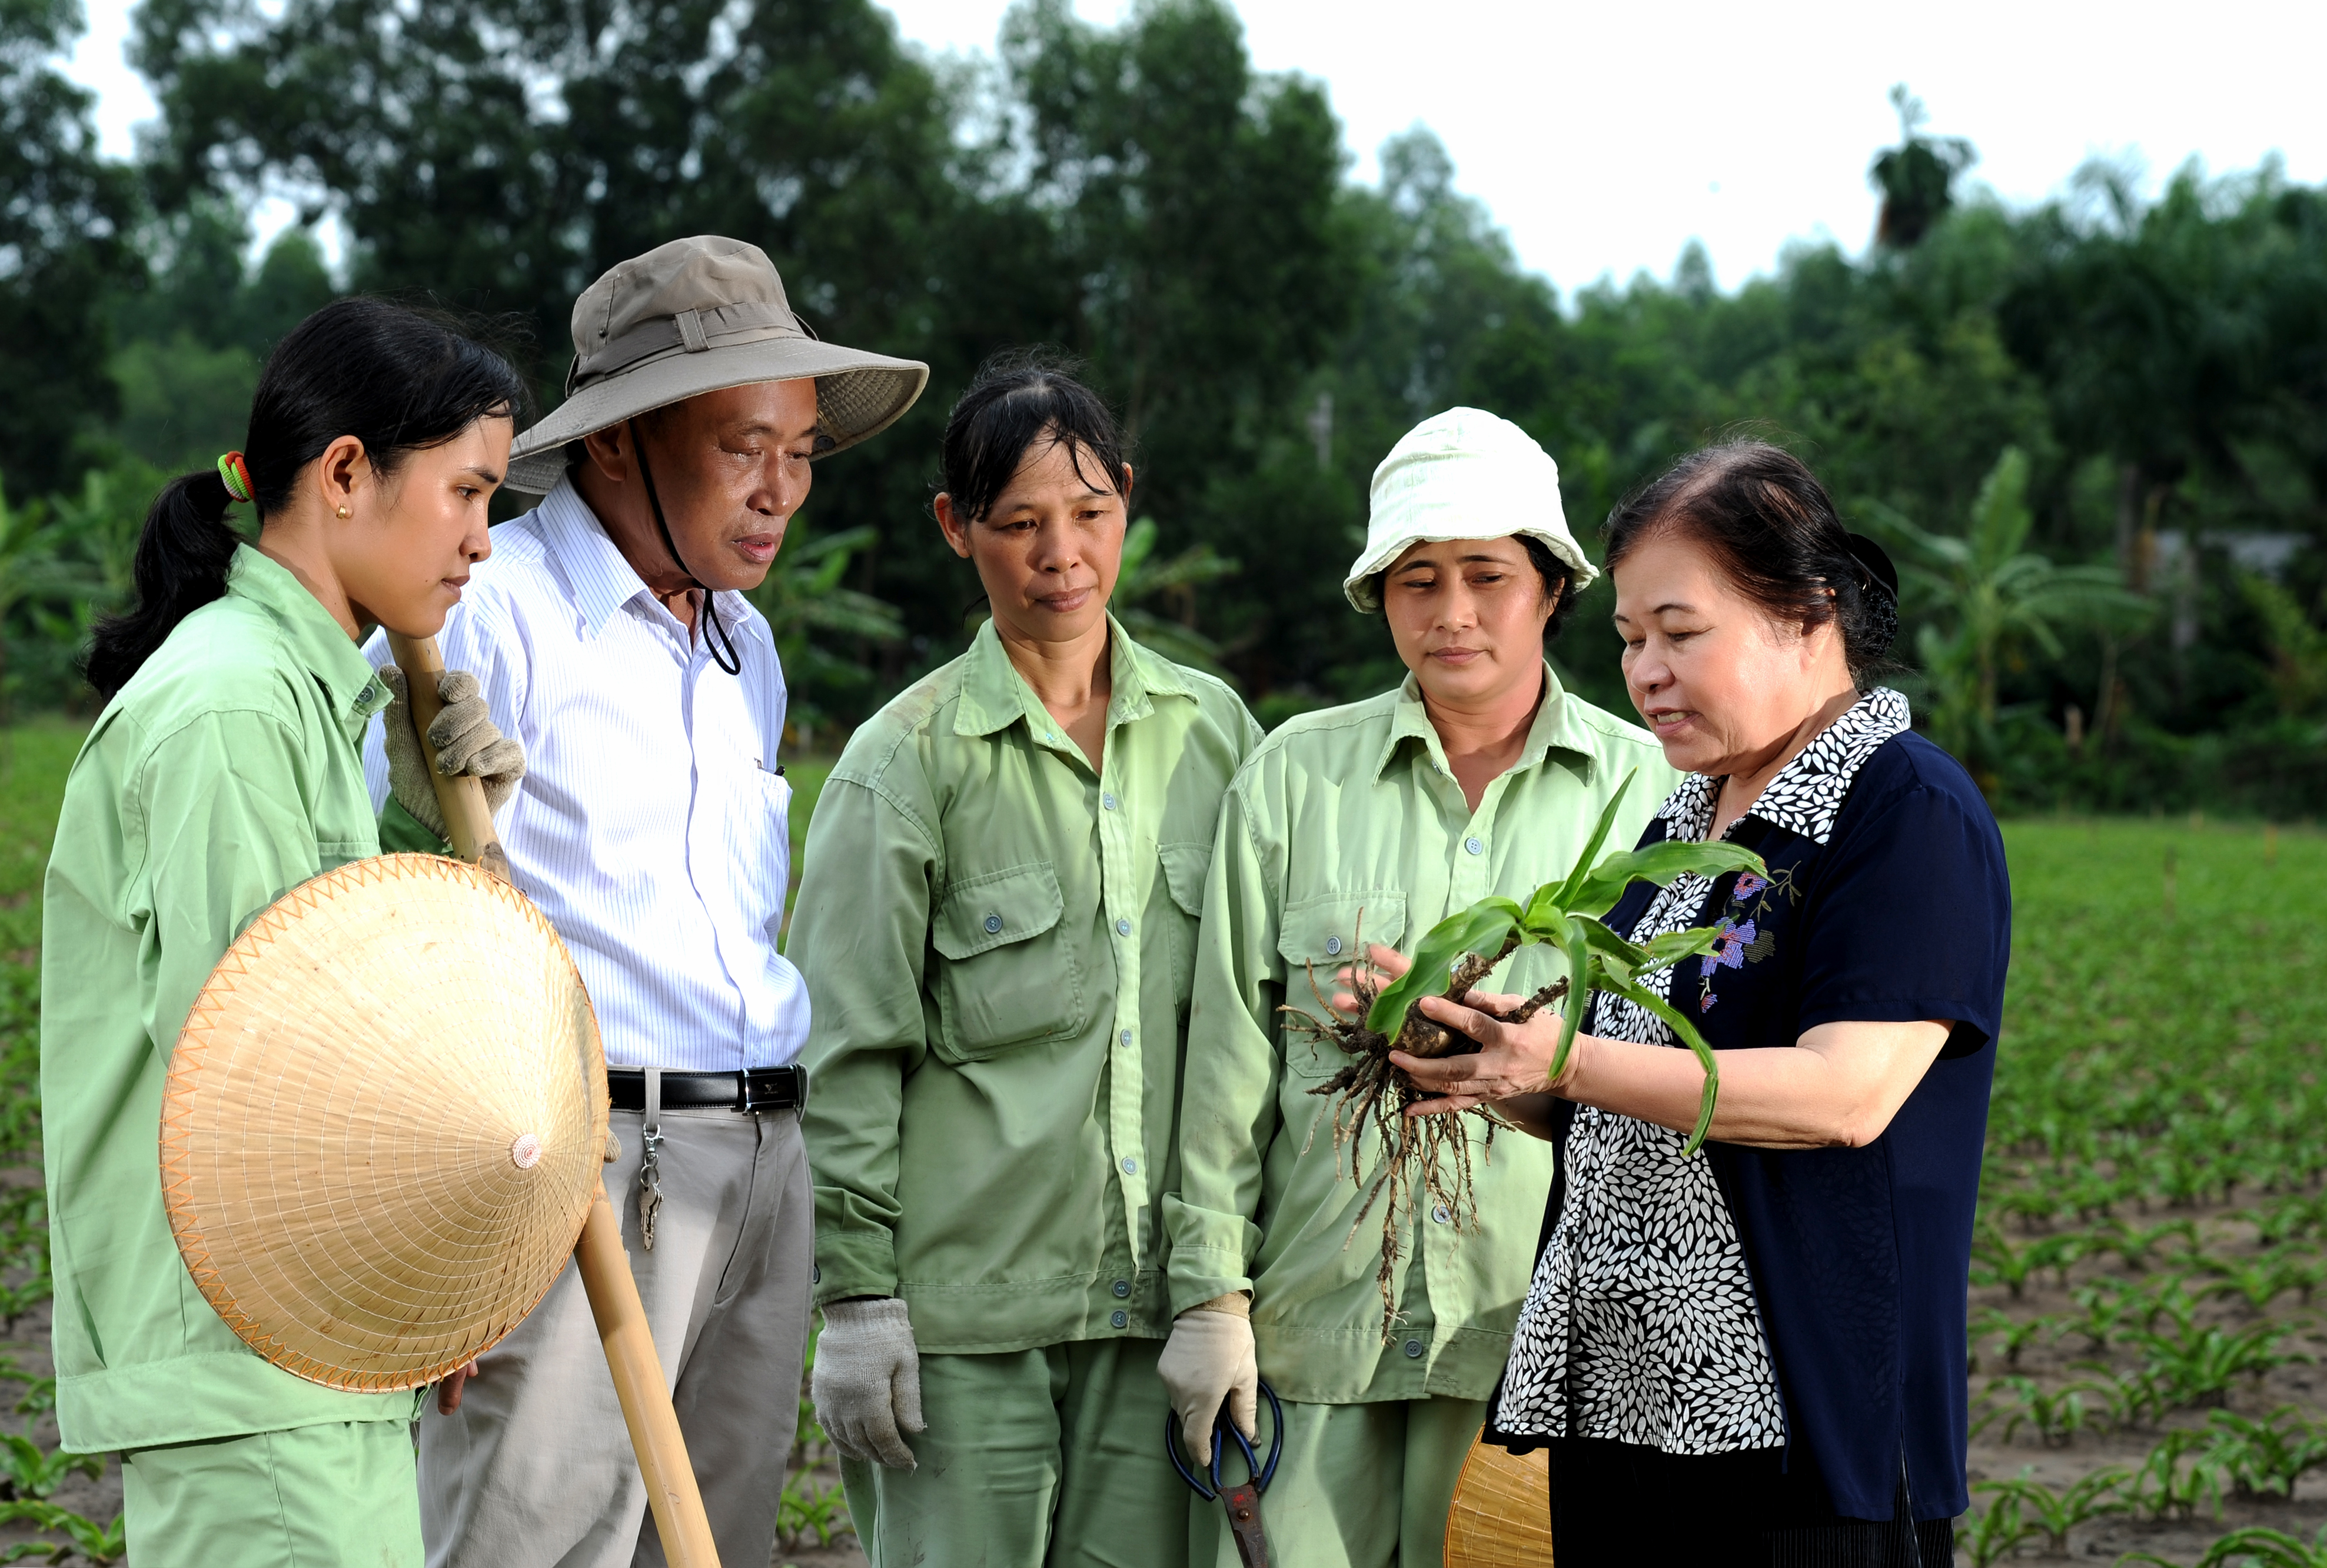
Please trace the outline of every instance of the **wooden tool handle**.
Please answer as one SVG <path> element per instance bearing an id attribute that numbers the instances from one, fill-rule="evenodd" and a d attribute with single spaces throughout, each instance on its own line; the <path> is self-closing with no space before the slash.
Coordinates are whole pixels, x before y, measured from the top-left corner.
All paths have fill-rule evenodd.
<path id="1" fill-rule="evenodd" d="M 614 1215 L 602 1184 L 577 1244 L 575 1257 L 649 1494 L 649 1501 L 668 1563 L 674 1568 L 718 1568 L 717 1551 Z"/>
<path id="2" fill-rule="evenodd" d="M 434 637 L 414 639 L 390 630 L 388 635 L 391 655 L 405 677 L 413 722 L 455 856 L 476 864 L 506 883 L 513 881 L 509 860 L 499 841 L 481 779 L 470 775 L 449 777 L 439 770 L 437 748 L 428 739 L 428 729 L 443 707 L 437 684 L 445 668 Z"/>
<path id="3" fill-rule="evenodd" d="M 667 1563 L 673 1568 L 720 1568 L 716 1548 L 616 1219 L 602 1182 L 575 1246 L 576 1261 L 648 1493 Z M 389 631 L 389 650 L 406 679 L 412 716 L 454 853 L 508 883 L 512 881 L 509 861 L 497 836 L 481 780 L 472 776 L 447 777 L 438 770 L 436 749 L 427 741 L 427 729 L 442 708 L 437 680 L 445 668 L 434 638 L 415 639 Z"/>

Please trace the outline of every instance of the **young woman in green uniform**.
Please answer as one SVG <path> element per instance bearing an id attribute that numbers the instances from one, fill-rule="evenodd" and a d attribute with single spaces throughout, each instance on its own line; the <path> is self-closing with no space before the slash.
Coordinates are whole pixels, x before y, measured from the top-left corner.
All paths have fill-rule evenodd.
<path id="1" fill-rule="evenodd" d="M 177 1254 L 159 1188 L 159 1108 L 170 1056 L 191 1005 L 218 960 L 247 924 L 292 886 L 379 849 L 358 747 L 367 722 L 389 698 L 356 644 L 367 621 L 419 637 L 435 633 L 473 563 L 488 554 L 487 502 L 504 472 L 523 384 L 499 355 L 402 307 L 357 298 L 331 304 L 286 335 L 262 372 L 244 450 L 164 488 L 148 514 L 135 560 L 137 607 L 97 629 L 87 673 L 107 700 L 70 772 L 44 892 L 42 1043 L 43 1138 L 51 1220 L 58 1423 L 67 1450 L 121 1452 L 129 1554 L 143 1568 L 418 1565 L 422 1553 L 410 1437 L 416 1395 L 337 1393 L 276 1369 L 245 1345 L 205 1302 Z M 227 520 L 235 503 L 255 502 L 259 527 L 249 543 Z M 478 771 L 501 773 L 521 766 L 503 744 Z"/>
<path id="2" fill-rule="evenodd" d="M 1611 795 L 1639 769 L 1610 843 L 1644 824 L 1677 779 L 1649 733 L 1561 690 L 1542 649 L 1595 573 L 1564 522 L 1555 463 L 1522 430 L 1490 414 L 1457 407 L 1410 431 L 1375 471 L 1368 545 L 1346 579 L 1352 605 L 1384 613 L 1408 679 L 1378 698 L 1298 717 L 1273 733 L 1242 769 L 1223 807 L 1205 902 L 1182 1103 L 1179 1186 L 1164 1199 L 1175 1324 L 1162 1366 L 1191 1443 L 1210 1429 L 1225 1395 L 1240 1424 L 1248 1423 L 1253 1359 L 1285 1402 L 1285 1452 L 1265 1507 L 1273 1560 L 1287 1568 L 1373 1568 L 1439 1563 L 1453 1483 L 1503 1364 L 1553 1169 L 1548 1153 L 1522 1138 L 1498 1139 L 1489 1160 L 1472 1129 L 1477 1228 L 1416 1201 L 1393 1292 L 1398 1316 L 1386 1341 L 1378 1269 L 1383 1209 L 1349 1173 L 1376 1168 L 1380 1148 L 1373 1134 L 1340 1150 L 1315 1088 L 1341 1065 L 1332 1049 L 1286 1026 L 1281 1006 L 1323 1012 L 1309 976 L 1327 993 L 1363 942 L 1398 945 L 1486 895 L 1522 898 L 1571 867 Z M 1199 1510 L 1190 1560 L 1200 1568 L 1234 1568 L 1232 1541 L 1210 1507 Z M 1526 993 L 1555 977 L 1543 948 L 1513 957 L 1491 988 Z"/>
<path id="3" fill-rule="evenodd" d="M 949 546 L 975 565 L 994 614 L 964 654 L 904 692 L 855 733 L 815 807 L 789 951 L 811 993 L 810 1097 L 803 1119 L 817 1195 L 817 1298 L 826 1315 L 812 1384 L 820 1421 L 841 1450 L 852 1515 L 875 1568 L 1094 1562 L 1181 1568 L 1187 1554 L 1185 1491 L 1159 1449 L 1167 1405 L 1155 1364 L 1167 1324 L 1158 1197 L 1174 1184 L 1174 1126 L 1200 901 L 1222 792 L 1260 733 L 1224 685 L 1140 648 L 1106 610 L 1119 571 L 1133 475 L 1103 403 L 1059 370 L 1021 361 L 988 368 L 951 413 L 935 511 Z"/>

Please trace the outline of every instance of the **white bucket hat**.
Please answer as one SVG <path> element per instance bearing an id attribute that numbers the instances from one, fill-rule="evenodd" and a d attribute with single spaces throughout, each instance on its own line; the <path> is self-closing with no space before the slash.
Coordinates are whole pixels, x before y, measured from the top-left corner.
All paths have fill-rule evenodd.
<path id="1" fill-rule="evenodd" d="M 550 490 L 565 471 L 565 444 L 650 411 L 707 392 L 770 381 L 816 378 L 820 424 L 835 452 L 865 439 L 897 419 L 917 398 L 929 378 L 926 365 L 824 342 L 810 334 L 790 307 L 780 278 L 768 257 L 757 246 L 718 236 L 677 239 L 611 268 L 581 294 L 570 322 L 575 356 L 562 406 L 514 440 L 507 488 L 537 495 Z"/>
<path id="2" fill-rule="evenodd" d="M 1345 595 L 1357 610 L 1371 614 L 1381 607 L 1374 579 L 1416 543 L 1519 536 L 1537 539 L 1572 571 L 1577 591 L 1588 586 L 1599 575 L 1569 529 L 1564 515 L 1556 462 L 1517 425 L 1482 410 L 1458 406 L 1431 416 L 1406 434 L 1378 466 L 1372 478 L 1368 537 L 1345 582 Z"/>

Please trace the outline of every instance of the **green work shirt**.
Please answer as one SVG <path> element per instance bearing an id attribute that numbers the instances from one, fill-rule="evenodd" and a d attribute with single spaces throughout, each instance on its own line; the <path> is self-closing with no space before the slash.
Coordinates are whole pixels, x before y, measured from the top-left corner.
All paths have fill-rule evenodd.
<path id="1" fill-rule="evenodd" d="M 357 742 L 388 695 L 346 632 L 288 571 L 247 546 L 236 551 L 225 596 L 191 613 L 100 714 L 70 773 L 44 891 L 41 1057 L 44 1155 L 51 1217 L 57 1414 L 64 1448 L 79 1451 L 118 1450 L 329 1423 L 411 1419 L 415 1395 L 357 1395 L 329 1390 L 274 1367 L 239 1340 L 199 1291 L 180 1256 L 163 1206 L 158 1154 L 160 1106 L 171 1054 L 194 998 L 233 939 L 283 892 L 326 870 L 379 852 Z"/>
<path id="2" fill-rule="evenodd" d="M 1365 942 L 1405 946 L 1446 915 L 1492 894 L 1520 900 L 1572 868 L 1609 797 L 1639 768 L 1607 848 L 1628 849 L 1677 778 L 1648 733 L 1565 693 L 1547 667 L 1545 695 L 1519 759 L 1469 807 L 1413 682 L 1366 702 L 1301 716 L 1273 733 L 1240 771 L 1222 808 L 1201 929 L 1181 1115 L 1179 1187 L 1164 1198 L 1173 1308 L 1248 1289 L 1262 1374 L 1287 1398 L 1328 1404 L 1436 1396 L 1484 1399 L 1499 1377 L 1531 1269 L 1554 1163 L 1550 1145 L 1507 1130 L 1486 1147 L 1484 1123 L 1467 1116 L 1479 1225 L 1464 1231 L 1426 1197 L 1416 1197 L 1393 1289 L 1402 1318 L 1386 1346 L 1378 1271 L 1383 1200 L 1360 1219 L 1365 1190 L 1350 1178 L 1351 1156 L 1370 1178 L 1381 1146 L 1370 1133 L 1337 1154 L 1330 1104 L 1310 1093 L 1341 1064 L 1341 1052 L 1285 1026 L 1282 1005 L 1322 1015 L 1334 974 Z M 1519 952 L 1488 982 L 1491 989 L 1528 992 L 1565 972 L 1547 947 Z"/>
<path id="3" fill-rule="evenodd" d="M 817 801 L 789 948 L 811 993 L 810 1097 L 802 1121 L 816 1188 L 818 1302 L 856 1296 L 902 1296 L 924 1352 L 1003 1352 L 1096 1338 L 1161 1336 L 1168 1327 L 1156 1195 L 1173 1186 L 1173 1124 L 1202 891 L 1223 791 L 1261 733 L 1224 685 L 1143 649 L 1110 621 L 1112 685 L 1101 770 L 1095 770 L 1012 665 L 990 622 L 965 654 L 904 692 L 855 733 Z"/>

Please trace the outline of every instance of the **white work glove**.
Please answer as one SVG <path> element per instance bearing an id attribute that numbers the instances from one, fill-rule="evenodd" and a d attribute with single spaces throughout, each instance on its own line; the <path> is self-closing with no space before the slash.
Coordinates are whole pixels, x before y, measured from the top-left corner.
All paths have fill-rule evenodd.
<path id="1" fill-rule="evenodd" d="M 1209 1459 L 1216 1418 L 1225 1399 L 1232 1423 L 1248 1441 L 1257 1441 L 1257 1365 L 1248 1297 L 1239 1293 L 1217 1298 L 1179 1314 L 1157 1365 L 1181 1423 L 1185 1452 L 1201 1464 Z"/>
<path id="2" fill-rule="evenodd" d="M 493 723 L 476 677 L 465 671 L 446 670 L 438 677 L 437 690 L 443 707 L 429 727 L 429 740 L 437 749 L 439 769 L 449 778 L 470 773 L 481 779 L 489 808 L 498 812 L 526 771 L 521 744 L 503 735 Z M 403 670 L 390 664 L 378 672 L 392 695 L 384 717 L 384 739 L 393 798 L 417 821 L 441 839 L 449 836 L 412 719 Z"/>
<path id="3" fill-rule="evenodd" d="M 923 1433 L 918 1358 L 905 1302 L 894 1297 L 862 1297 L 832 1302 L 823 1308 L 825 1325 L 818 1341 L 810 1390 L 818 1419 L 836 1449 L 846 1458 L 901 1469 L 916 1469 L 917 1461 L 900 1433 Z"/>

